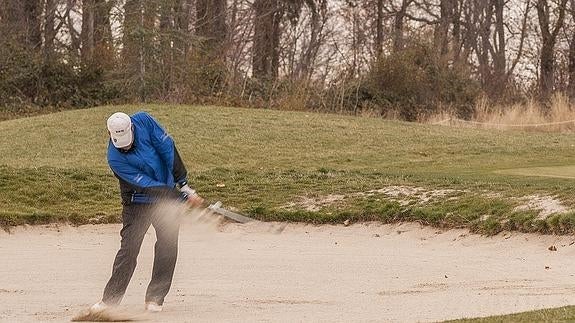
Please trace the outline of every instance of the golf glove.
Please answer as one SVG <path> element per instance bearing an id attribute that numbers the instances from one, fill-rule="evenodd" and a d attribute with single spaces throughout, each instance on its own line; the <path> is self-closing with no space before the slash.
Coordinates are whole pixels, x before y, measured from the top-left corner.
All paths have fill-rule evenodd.
<path id="1" fill-rule="evenodd" d="M 197 195 L 196 191 L 190 187 L 186 184 L 181 187 L 180 186 L 180 191 L 186 194 L 191 197 L 195 195 Z"/>

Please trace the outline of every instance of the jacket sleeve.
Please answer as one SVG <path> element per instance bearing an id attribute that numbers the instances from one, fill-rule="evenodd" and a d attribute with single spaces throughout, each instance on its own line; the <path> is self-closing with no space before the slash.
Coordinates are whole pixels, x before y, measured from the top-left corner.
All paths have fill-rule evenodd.
<path id="1" fill-rule="evenodd" d="M 174 154 L 173 171 L 173 175 L 176 183 L 181 184 L 185 182 L 187 182 L 187 171 L 183 162 L 175 146 L 174 147 Z"/>
<path id="2" fill-rule="evenodd" d="M 187 181 L 187 172 L 183 162 L 176 148 L 176 144 L 172 138 L 153 117 L 146 113 L 144 115 L 152 144 L 162 159 L 170 168 L 174 177 L 174 181 L 179 184 L 183 182 Z"/>
<path id="3" fill-rule="evenodd" d="M 179 184 L 187 181 L 187 171 L 176 148 L 175 143 L 172 138 L 153 117 L 146 113 L 146 122 L 150 135 L 152 144 L 162 159 L 170 168 L 175 182 Z"/>
<path id="4" fill-rule="evenodd" d="M 167 186 L 164 184 L 153 179 L 135 167 L 127 163 L 117 160 L 111 159 L 109 162 L 110 167 L 115 175 L 120 179 L 137 188 L 143 193 L 159 198 L 172 198 L 174 199 L 183 198 L 182 194 L 175 188 Z"/>

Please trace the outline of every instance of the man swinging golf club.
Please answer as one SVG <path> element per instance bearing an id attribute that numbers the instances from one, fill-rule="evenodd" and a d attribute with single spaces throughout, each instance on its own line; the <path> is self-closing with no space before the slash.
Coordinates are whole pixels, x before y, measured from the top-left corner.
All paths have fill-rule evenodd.
<path id="1" fill-rule="evenodd" d="M 203 201 L 187 183 L 187 171 L 178 153 L 173 140 L 154 118 L 145 112 L 139 112 L 131 116 L 121 112 L 116 112 L 107 119 L 107 126 L 110 136 L 107 154 L 109 166 L 119 181 L 123 209 L 122 214 L 123 226 L 121 230 L 121 246 L 115 258 L 112 274 L 104 290 L 102 300 L 91 307 L 90 311 L 95 312 L 102 311 L 111 306 L 118 305 L 123 297 L 136 266 L 137 258 L 143 239 L 150 225 L 154 226 L 157 236 L 151 281 L 148 286 L 145 298 L 145 307 L 147 311 L 158 312 L 162 310 L 164 299 L 170 288 L 177 258 L 178 236 L 179 226 L 176 219 L 166 216 L 162 216 L 161 212 L 151 211 L 156 203 L 163 200 L 179 200 L 195 207 L 202 205 Z"/>

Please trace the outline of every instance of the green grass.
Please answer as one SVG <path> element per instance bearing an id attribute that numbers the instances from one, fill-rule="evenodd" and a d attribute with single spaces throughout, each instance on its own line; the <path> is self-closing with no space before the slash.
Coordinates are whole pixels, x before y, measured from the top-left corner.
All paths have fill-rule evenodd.
<path id="1" fill-rule="evenodd" d="M 497 323 L 501 322 L 510 323 L 521 323 L 544 322 L 575 322 L 575 306 L 569 306 L 560 308 L 540 310 L 508 315 L 487 317 L 486 318 L 464 319 L 460 320 L 446 321 L 452 323 Z"/>
<path id="2" fill-rule="evenodd" d="M 575 165 L 570 165 L 566 166 L 544 167 L 519 168 L 509 169 L 499 171 L 499 173 L 504 174 L 516 175 L 529 176 L 536 176 L 549 177 L 562 178 L 575 179 Z"/>
<path id="3" fill-rule="evenodd" d="M 535 176 L 513 173 L 513 169 L 538 167 L 555 168 L 575 165 L 573 151 L 575 137 L 567 134 L 531 133 L 456 128 L 335 115 L 217 107 L 148 105 L 144 107 L 132 106 L 112 106 L 70 111 L 0 122 L 0 225 L 62 221 L 77 223 L 117 221 L 120 208 L 117 182 L 108 168 L 106 160 L 107 133 L 104 122 L 110 114 L 119 110 L 129 113 L 144 109 L 156 117 L 173 136 L 189 172 L 190 179 L 199 192 L 209 200 L 221 200 L 224 204 L 263 220 L 284 220 L 317 223 L 338 223 L 346 220 L 355 221 L 376 220 L 384 222 L 415 221 L 442 227 L 467 227 L 474 231 L 490 234 L 506 229 L 533 232 L 573 233 L 575 214 L 554 215 L 547 219 L 538 219 L 533 211 L 513 211 L 520 202 L 512 198 L 535 194 L 556 196 L 568 207 L 574 207 L 573 179 Z M 445 196 L 437 196 L 422 204 L 410 196 L 404 204 L 381 193 L 366 195 L 360 193 L 389 187 L 393 185 L 419 187 L 425 190 L 454 190 Z M 282 207 L 303 198 L 318 198 L 331 194 L 342 194 L 345 198 L 311 212 L 302 207 L 287 208 Z"/>

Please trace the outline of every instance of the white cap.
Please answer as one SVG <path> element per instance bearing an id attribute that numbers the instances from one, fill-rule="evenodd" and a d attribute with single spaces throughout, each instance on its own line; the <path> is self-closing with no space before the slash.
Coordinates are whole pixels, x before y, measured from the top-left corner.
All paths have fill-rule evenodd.
<path id="1" fill-rule="evenodd" d="M 124 148 L 128 146 L 132 143 L 133 139 L 132 124 L 130 117 L 126 114 L 121 112 L 116 112 L 109 117 L 107 121 L 107 125 L 113 145 L 117 148 Z"/>

